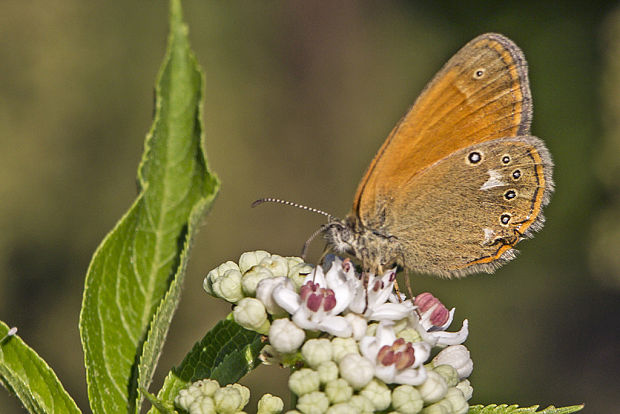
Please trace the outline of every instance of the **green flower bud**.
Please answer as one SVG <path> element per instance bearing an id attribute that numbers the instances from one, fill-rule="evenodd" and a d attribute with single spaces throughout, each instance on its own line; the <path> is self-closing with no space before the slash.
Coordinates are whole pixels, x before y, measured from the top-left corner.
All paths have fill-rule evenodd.
<path id="1" fill-rule="evenodd" d="M 442 365 L 436 366 L 433 370 L 442 376 L 446 383 L 448 387 L 453 387 L 457 385 L 459 379 L 457 371 L 452 366 L 444 364 Z"/>
<path id="2" fill-rule="evenodd" d="M 327 383 L 325 386 L 325 393 L 329 400 L 331 404 L 334 404 L 346 402 L 352 397 L 353 393 L 353 388 L 343 379 L 337 379 Z"/>
<path id="3" fill-rule="evenodd" d="M 469 405 L 462 392 L 457 388 L 454 387 L 449 389 L 443 401 L 448 401 L 452 409 L 452 413 L 457 414 L 466 414 L 469 410 Z"/>
<path id="4" fill-rule="evenodd" d="M 224 275 L 225 272 L 229 270 L 239 270 L 237 264 L 231 261 L 227 261 L 209 272 L 205 278 L 203 282 L 203 287 L 208 294 L 214 295 L 213 291 L 212 286 L 216 279 Z"/>
<path id="5" fill-rule="evenodd" d="M 376 379 L 372 379 L 360 392 L 360 395 L 364 396 L 372 402 L 375 411 L 379 411 L 387 409 L 391 403 L 391 393 L 389 388 L 382 382 Z"/>
<path id="6" fill-rule="evenodd" d="M 259 264 L 264 267 L 269 269 L 275 277 L 282 276 L 287 276 L 289 271 L 288 265 L 288 261 L 284 257 L 277 255 L 272 255 L 271 257 L 267 257 L 261 260 Z"/>
<path id="7" fill-rule="evenodd" d="M 275 277 L 271 270 L 261 265 L 254 266 L 244 274 L 241 282 L 243 291 L 247 296 L 256 296 L 256 290 L 258 283 L 264 279 L 271 278 Z"/>
<path id="8" fill-rule="evenodd" d="M 350 353 L 341 359 L 339 366 L 340 376 L 350 384 L 355 389 L 360 389 L 368 385 L 368 383 L 374 378 L 374 366 L 372 362 L 358 354 Z"/>
<path id="9" fill-rule="evenodd" d="M 215 403 L 215 407 L 218 413 L 233 414 L 241 410 L 244 406 L 244 399 L 240 391 L 237 387 L 227 386 L 228 387 L 221 388 L 215 392 L 213 399 Z"/>
<path id="10" fill-rule="evenodd" d="M 316 371 L 306 368 L 304 368 L 299 370 L 292 373 L 289 378 L 288 384 L 291 391 L 297 395 L 300 396 L 317 391 L 319 388 L 320 382 L 318 373 Z"/>
<path id="11" fill-rule="evenodd" d="M 329 414 L 358 414 L 359 412 L 360 411 L 356 408 L 347 403 L 339 403 L 329 407 L 326 413 Z"/>
<path id="12" fill-rule="evenodd" d="M 233 315 L 236 323 L 247 329 L 263 334 L 267 334 L 269 331 L 270 325 L 264 305 L 258 300 L 254 298 L 242 298 L 233 310 Z"/>
<path id="13" fill-rule="evenodd" d="M 287 262 L 289 270 L 289 272 L 291 268 L 299 264 L 303 264 L 304 263 L 304 259 L 300 257 L 292 256 L 287 256 L 285 258 Z"/>
<path id="14" fill-rule="evenodd" d="M 271 254 L 265 251 L 261 250 L 256 250 L 258 251 L 246 252 L 242 254 L 239 259 L 239 268 L 242 273 L 246 272 L 254 266 L 260 263 L 260 261 L 267 257 L 271 257 Z"/>
<path id="15" fill-rule="evenodd" d="M 261 398 L 258 403 L 258 407 L 257 414 L 278 414 L 282 412 L 284 405 L 282 399 L 278 397 L 271 394 L 264 394 Z"/>
<path id="16" fill-rule="evenodd" d="M 359 355 L 359 351 L 358 346 L 356 342 L 353 338 L 343 338 L 337 337 L 332 340 L 332 357 L 335 362 L 340 362 L 341 359 L 348 354 L 354 353 Z"/>
<path id="17" fill-rule="evenodd" d="M 402 338 L 407 342 L 416 343 L 414 342 L 419 342 L 421 341 L 421 337 L 420 335 L 415 329 L 411 328 L 407 328 L 400 331 L 397 335 L 397 337 Z"/>
<path id="18" fill-rule="evenodd" d="M 304 344 L 301 349 L 302 356 L 309 366 L 316 369 L 321 363 L 332 360 L 332 347 L 331 342 L 327 339 L 311 339 Z"/>
<path id="19" fill-rule="evenodd" d="M 240 271 L 235 269 L 228 270 L 221 276 L 214 281 L 212 287 L 214 295 L 234 304 L 244 297 L 241 286 L 241 279 L 242 277 Z"/>
<path id="20" fill-rule="evenodd" d="M 329 406 L 329 401 L 325 394 L 319 391 L 315 391 L 310 393 L 305 394 L 299 397 L 296 408 L 304 414 L 321 414 L 326 412 Z"/>
<path id="21" fill-rule="evenodd" d="M 320 364 L 316 369 L 318 373 L 321 384 L 325 384 L 338 378 L 339 371 L 336 363 L 332 361 L 327 361 Z"/>
<path id="22" fill-rule="evenodd" d="M 212 398 L 208 397 L 204 397 L 197 400 L 192 403 L 186 410 L 191 414 L 216 414 L 215 404 Z"/>
<path id="23" fill-rule="evenodd" d="M 288 278 L 293 282 L 296 289 L 298 292 L 306 276 L 311 272 L 312 272 L 313 268 L 310 264 L 305 263 L 301 263 L 293 265 L 289 263 L 289 267 Z"/>
<path id="24" fill-rule="evenodd" d="M 418 390 L 412 386 L 408 385 L 401 385 L 392 390 L 392 405 L 399 413 L 406 414 L 417 414 L 423 409 L 424 402 Z"/>
<path id="25" fill-rule="evenodd" d="M 359 410 L 359 412 L 365 414 L 374 412 L 374 406 L 371 401 L 367 398 L 361 395 L 355 395 L 350 398 L 349 405 Z"/>
<path id="26" fill-rule="evenodd" d="M 175 403 L 180 407 L 186 410 L 196 401 L 198 401 L 206 397 L 211 397 L 220 388 L 219 384 L 216 380 L 204 379 L 205 380 L 200 380 L 193 383 L 187 388 L 181 390 L 175 399 Z"/>
<path id="27" fill-rule="evenodd" d="M 434 403 L 441 400 L 447 394 L 448 387 L 444 379 L 437 372 L 433 371 L 428 371 L 426 381 L 421 385 L 417 387 L 423 399 L 427 403 Z"/>
<path id="28" fill-rule="evenodd" d="M 473 392 L 473 388 L 471 385 L 469 380 L 464 380 L 459 382 L 456 386 L 463 394 L 466 401 L 468 401 L 472 398 Z"/>
<path id="29" fill-rule="evenodd" d="M 242 399 L 242 404 L 241 408 L 245 407 L 248 403 L 250 399 L 250 392 L 249 388 L 237 383 L 233 383 L 233 384 L 228 385 L 225 387 L 231 387 L 238 390 L 240 392 Z"/>
<path id="30" fill-rule="evenodd" d="M 447 402 L 443 400 L 442 401 L 435 403 L 424 408 L 421 412 L 423 414 L 453 414 L 451 410 L 451 405 Z"/>

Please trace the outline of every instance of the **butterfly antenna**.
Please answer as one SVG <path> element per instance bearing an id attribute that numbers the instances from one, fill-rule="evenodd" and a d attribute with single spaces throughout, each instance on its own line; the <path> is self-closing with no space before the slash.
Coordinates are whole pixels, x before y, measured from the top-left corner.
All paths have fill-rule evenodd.
<path id="1" fill-rule="evenodd" d="M 332 215 L 321 210 L 296 203 L 280 199 L 272 198 L 262 198 L 253 202 L 251 206 L 255 207 L 263 203 L 268 202 L 277 203 L 295 207 L 305 210 L 320 214 L 326 216 L 330 219 L 334 217 Z M 311 238 L 311 239 L 317 235 L 315 233 Z"/>
<path id="2" fill-rule="evenodd" d="M 306 260 L 306 255 L 310 244 L 316 236 L 323 232 L 324 228 L 319 228 L 310 236 L 304 244 L 301 252 L 301 256 L 304 261 Z"/>

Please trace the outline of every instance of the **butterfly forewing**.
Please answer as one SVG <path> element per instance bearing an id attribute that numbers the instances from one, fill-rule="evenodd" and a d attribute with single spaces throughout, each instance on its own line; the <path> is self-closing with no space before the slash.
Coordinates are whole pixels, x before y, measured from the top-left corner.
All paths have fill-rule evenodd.
<path id="1" fill-rule="evenodd" d="M 474 144 L 503 137 L 520 135 L 529 133 L 531 114 L 531 101 L 526 62 L 520 49 L 510 40 L 498 34 L 484 34 L 470 42 L 451 58 L 425 89 L 410 110 L 394 129 L 375 157 L 358 187 L 353 206 L 353 211 L 364 225 L 373 225 L 380 221 L 379 212 L 384 210 L 407 189 L 407 184 L 416 174 L 459 149 L 465 148 Z"/>

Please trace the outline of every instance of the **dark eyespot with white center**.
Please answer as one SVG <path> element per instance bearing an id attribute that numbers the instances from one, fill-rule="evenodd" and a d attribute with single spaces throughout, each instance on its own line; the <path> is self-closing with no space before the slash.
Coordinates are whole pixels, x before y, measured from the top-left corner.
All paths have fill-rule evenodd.
<path id="1" fill-rule="evenodd" d="M 504 193 L 504 195 L 505 199 L 509 200 L 514 199 L 517 195 L 516 191 L 512 189 L 509 190 Z"/>
<path id="2" fill-rule="evenodd" d="M 504 155 L 503 157 L 502 155 L 501 162 L 506 165 L 510 163 L 511 159 L 509 155 Z"/>
<path id="3" fill-rule="evenodd" d="M 510 221 L 511 217 L 511 215 L 507 213 L 505 213 L 500 216 L 500 223 L 504 226 L 508 225 Z"/>
<path id="4" fill-rule="evenodd" d="M 478 164 L 482 159 L 482 155 L 481 153 L 476 151 L 472 151 L 472 152 L 468 154 L 467 159 L 468 163 L 472 164 L 473 165 Z"/>
<path id="5" fill-rule="evenodd" d="M 479 68 L 475 70 L 473 74 L 473 79 L 474 79 L 478 80 L 483 78 L 485 76 L 486 70 L 483 68 Z"/>
<path id="6" fill-rule="evenodd" d="M 514 180 L 518 180 L 521 176 L 521 171 L 519 169 L 512 171 L 512 176 Z"/>

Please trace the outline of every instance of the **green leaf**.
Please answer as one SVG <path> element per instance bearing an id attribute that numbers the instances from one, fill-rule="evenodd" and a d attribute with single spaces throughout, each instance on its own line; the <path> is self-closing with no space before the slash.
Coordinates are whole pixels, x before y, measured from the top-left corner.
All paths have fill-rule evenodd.
<path id="1" fill-rule="evenodd" d="M 237 381 L 260 363 L 258 357 L 263 345 L 260 334 L 244 329 L 234 322 L 230 316 L 225 320 L 221 321 L 198 342 L 186 356 L 180 366 L 172 370 L 166 378 L 163 386 L 158 395 L 158 399 L 171 404 L 179 391 L 197 380 L 208 378 L 215 379 L 223 386 Z M 156 409 L 151 409 L 149 413 L 156 413 Z"/>
<path id="2" fill-rule="evenodd" d="M 478 405 L 470 407 L 468 414 L 525 414 L 529 413 L 548 414 L 567 414 L 576 412 L 581 410 L 585 406 L 581 405 L 557 408 L 550 406 L 541 411 L 537 411 L 539 407 L 538 405 L 521 409 L 518 405 L 512 405 L 502 404 L 500 405 L 492 404 L 486 406 Z"/>
<path id="3" fill-rule="evenodd" d="M 220 183 L 208 170 L 202 145 L 202 99 L 203 75 L 190 49 L 179 0 L 171 0 L 168 48 L 157 80 L 154 121 L 145 143 L 145 151 L 138 172 L 138 180 L 141 190 L 132 207 L 106 237 L 95 253 L 87 273 L 80 323 L 80 330 L 85 356 L 89 399 L 94 413 L 138 412 L 143 400 L 137 389 L 148 389 L 158 359 L 174 312 L 178 303 L 191 243 L 200 219 L 213 202 Z"/>
<path id="4" fill-rule="evenodd" d="M 0 342 L 0 383 L 17 396 L 28 411 L 32 413 L 77 413 L 81 412 L 74 401 L 63 387 L 55 373 L 37 353 L 23 342 L 18 336 L 9 336 Z M 8 326 L 0 321 L 0 338 L 4 338 L 9 330 Z"/>

